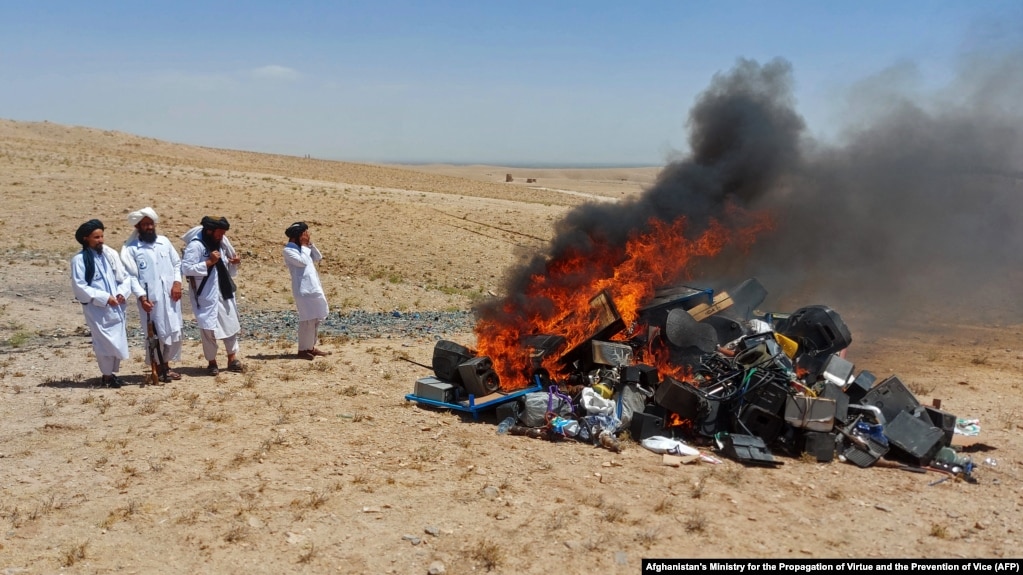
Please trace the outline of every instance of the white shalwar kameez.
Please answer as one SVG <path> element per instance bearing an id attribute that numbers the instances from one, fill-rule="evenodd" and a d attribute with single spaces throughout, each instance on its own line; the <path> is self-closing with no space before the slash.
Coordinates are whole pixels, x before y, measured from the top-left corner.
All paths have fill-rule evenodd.
<path id="1" fill-rule="evenodd" d="M 127 299 L 130 293 L 130 280 L 121 263 L 116 251 L 105 245 L 102 253 L 94 256 L 95 272 L 92 278 L 86 279 L 84 255 L 80 252 L 71 259 L 72 288 L 76 300 L 81 303 L 86 323 L 91 333 L 94 353 L 102 375 L 110 376 L 119 371 L 120 361 L 129 358 L 129 353 L 126 330 L 126 314 L 124 305 L 108 305 L 109 298 L 120 295 Z"/>
<path id="2" fill-rule="evenodd" d="M 201 240 L 193 239 L 187 243 L 182 256 L 181 269 L 182 275 L 188 278 L 191 303 L 201 335 L 202 345 L 206 361 L 215 362 L 217 347 L 216 340 L 224 340 L 225 349 L 229 356 L 236 354 L 239 348 L 237 335 L 240 331 L 240 324 L 236 304 L 236 298 L 224 299 L 221 294 L 219 286 L 219 272 L 216 265 L 207 269 L 206 262 L 211 254 Z M 229 244 L 225 239 L 221 243 L 222 258 L 231 276 L 236 276 L 237 266 L 227 263 Z M 205 278 L 206 282 L 200 294 L 195 294 Z M 194 228 L 185 237 L 189 237 Z"/>
<path id="3" fill-rule="evenodd" d="M 291 241 L 284 248 L 284 258 L 291 276 L 292 290 L 299 317 L 299 351 L 309 351 L 315 347 L 319 323 L 328 316 L 329 308 L 315 265 L 322 259 L 322 255 L 315 246 L 300 246 Z"/>
<path id="4" fill-rule="evenodd" d="M 182 341 L 182 328 L 183 322 L 180 301 L 173 301 L 170 296 L 174 282 L 182 282 L 181 267 L 181 259 L 176 249 L 165 236 L 158 236 L 153 244 L 144 242 L 134 233 L 121 249 L 121 259 L 131 278 L 131 290 L 137 298 L 145 296 L 154 304 L 154 309 L 148 315 L 142 307 L 141 301 L 137 299 L 137 307 L 143 331 L 147 329 L 147 321 L 152 320 L 161 345 L 164 363 L 180 360 Z M 151 362 L 147 345 L 147 363 Z"/>

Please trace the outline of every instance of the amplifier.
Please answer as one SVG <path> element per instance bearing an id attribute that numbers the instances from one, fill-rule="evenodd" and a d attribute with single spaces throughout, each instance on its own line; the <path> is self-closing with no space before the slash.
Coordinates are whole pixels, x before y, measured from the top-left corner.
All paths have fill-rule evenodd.
<path id="1" fill-rule="evenodd" d="M 454 403 L 457 399 L 457 394 L 458 388 L 451 383 L 442 381 L 434 377 L 425 377 L 415 381 L 414 395 L 421 398 L 444 403 Z"/>

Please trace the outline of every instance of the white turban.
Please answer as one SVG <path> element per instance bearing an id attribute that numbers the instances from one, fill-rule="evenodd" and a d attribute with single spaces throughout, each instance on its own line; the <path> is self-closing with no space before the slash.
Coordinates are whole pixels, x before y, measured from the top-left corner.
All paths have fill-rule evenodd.
<path id="1" fill-rule="evenodd" d="M 150 207 L 145 207 L 128 215 L 128 221 L 133 226 L 137 225 L 141 220 L 147 217 L 151 219 L 154 223 L 158 222 L 159 218 L 155 211 Z"/>
<path id="2" fill-rule="evenodd" d="M 126 249 L 127 245 L 134 242 L 138 237 L 138 230 L 134 228 L 125 241 L 121 251 L 121 259 L 127 271 L 136 277 L 138 273 L 137 265 Z M 147 206 L 128 215 L 128 221 L 134 227 L 143 219 L 147 217 L 151 219 L 155 224 L 159 218 L 153 208 Z"/>

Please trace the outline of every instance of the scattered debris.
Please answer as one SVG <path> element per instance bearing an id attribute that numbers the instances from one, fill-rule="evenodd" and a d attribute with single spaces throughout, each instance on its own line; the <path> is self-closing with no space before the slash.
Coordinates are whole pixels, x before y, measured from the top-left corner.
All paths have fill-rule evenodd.
<path id="1" fill-rule="evenodd" d="M 500 358 L 522 357 L 522 366 L 495 365 L 493 359 L 455 342 L 441 340 L 434 346 L 433 376 L 419 379 L 407 399 L 423 404 L 473 412 L 496 411 L 499 433 L 551 441 L 578 440 L 618 452 L 624 448 L 618 436 L 624 432 L 671 466 L 692 461 L 719 462 L 708 450 L 744 464 L 774 466 L 784 463 L 773 451 L 793 457 L 810 457 L 823 464 L 835 459 L 867 468 L 885 459 L 898 462 L 900 470 L 941 472 L 970 481 L 974 463 L 951 444 L 954 435 L 979 435 L 979 421 L 962 419 L 940 409 L 940 400 L 923 406 L 895 374 L 879 381 L 869 370 L 857 371 L 844 354 L 853 337 L 838 312 L 825 305 L 809 305 L 789 313 L 757 312 L 768 292 L 753 277 L 727 293 L 681 286 L 658 291 L 629 325 L 620 316 L 608 290 L 602 290 L 589 301 L 593 316 L 579 323 L 589 327 L 585 334 L 530 334 L 506 343 L 520 349 L 502 350 Z M 523 383 L 501 381 L 510 375 Z"/>

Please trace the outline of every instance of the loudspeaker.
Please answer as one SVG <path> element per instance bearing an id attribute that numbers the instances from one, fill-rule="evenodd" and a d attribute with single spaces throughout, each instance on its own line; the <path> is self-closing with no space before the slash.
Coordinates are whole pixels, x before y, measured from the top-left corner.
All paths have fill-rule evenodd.
<path id="1" fill-rule="evenodd" d="M 801 308 L 776 324 L 775 328 L 777 332 L 798 342 L 800 346 L 800 352 L 808 352 L 812 355 L 820 357 L 841 351 L 850 345 L 852 341 L 851 333 L 839 314 L 829 307 L 821 305 L 814 305 Z"/>
<path id="2" fill-rule="evenodd" d="M 630 425 L 630 435 L 633 440 L 640 441 L 649 437 L 663 435 L 665 427 L 665 410 L 659 406 L 653 405 L 646 406 L 647 411 L 633 413 Z"/>
<path id="3" fill-rule="evenodd" d="M 478 398 L 496 392 L 499 388 L 499 378 L 494 370 L 491 358 L 483 356 L 470 359 L 458 365 L 458 372 L 461 377 L 462 384 L 466 392 Z"/>
<path id="4" fill-rule="evenodd" d="M 667 376 L 657 387 L 653 399 L 654 403 L 676 414 L 681 418 L 695 421 L 699 415 L 700 405 L 700 397 L 692 386 Z"/>
<path id="5" fill-rule="evenodd" d="M 748 434 L 759 437 L 767 443 L 773 443 L 782 432 L 785 422 L 778 413 L 767 410 L 757 405 L 747 404 L 742 407 L 735 423 Z"/>
<path id="6" fill-rule="evenodd" d="M 802 452 L 814 456 L 818 462 L 823 463 L 833 461 L 836 449 L 836 433 L 829 433 L 808 431 L 804 433 L 803 441 Z"/>
<path id="7" fill-rule="evenodd" d="M 655 389 L 659 382 L 659 374 L 657 368 L 649 365 L 641 364 L 626 366 L 623 372 L 623 379 L 626 384 L 636 384 L 647 389 Z"/>
<path id="8" fill-rule="evenodd" d="M 432 366 L 437 378 L 460 385 L 462 381 L 459 372 L 459 365 L 473 358 L 474 354 L 466 347 L 451 341 L 441 340 L 435 344 Z"/>

